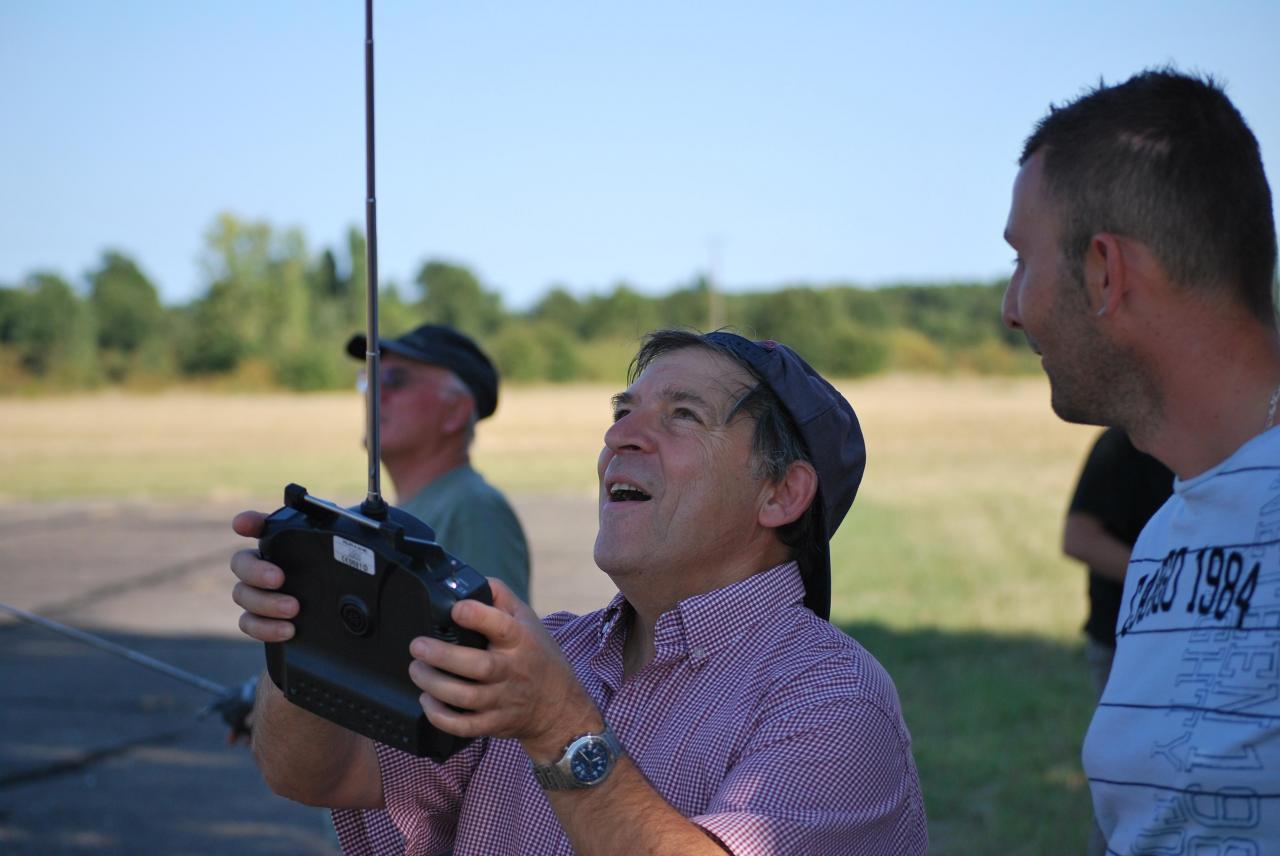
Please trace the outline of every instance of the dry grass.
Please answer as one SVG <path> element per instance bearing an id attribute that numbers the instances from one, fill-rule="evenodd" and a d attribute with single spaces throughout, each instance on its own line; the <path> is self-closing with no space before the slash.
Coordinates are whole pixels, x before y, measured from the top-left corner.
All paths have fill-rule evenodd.
<path id="1" fill-rule="evenodd" d="M 1047 384 L 1038 378 L 1017 380 L 892 378 L 844 387 L 860 414 L 870 453 L 863 489 L 835 543 L 837 593 L 843 591 L 847 617 L 853 620 L 874 618 L 895 626 L 920 626 L 1032 633 L 1073 640 L 1082 620 L 1081 573 L 1058 553 L 1061 519 L 1085 451 L 1098 429 L 1063 424 L 1049 409 Z"/>
<path id="2" fill-rule="evenodd" d="M 869 449 L 869 465 L 860 497 L 837 542 L 837 591 L 848 588 L 850 620 L 876 615 L 891 623 L 1029 630 L 1060 637 L 1073 633 L 1078 619 L 1078 575 L 1068 575 L 1055 549 L 1061 512 L 1091 430 L 1062 424 L 1048 410 L 1046 384 L 1040 379 L 951 379 L 898 376 L 841 385 L 860 414 Z M 243 395 L 172 392 L 154 395 L 106 394 L 1 401 L 0 498 L 11 501 L 84 497 L 240 500 L 272 505 L 288 481 L 300 482 L 319 495 L 356 502 L 364 493 L 363 412 L 355 394 Z M 506 490 L 587 493 L 594 489 L 594 465 L 609 414 L 610 385 L 509 387 L 497 415 L 480 426 L 475 457 L 490 479 Z M 919 573 L 935 576 L 937 562 L 1024 568 L 981 581 L 985 595 L 960 612 L 945 608 L 944 599 L 912 597 L 910 585 L 866 587 L 867 576 L 886 563 L 897 569 L 899 584 Z M 1064 619 L 1060 604 L 1044 603 L 1045 585 L 1053 596 L 1073 598 Z M 959 576 L 977 584 L 977 571 Z"/>
<path id="3" fill-rule="evenodd" d="M 0 496 L 15 499 L 51 497 L 252 497 L 284 480 L 314 481 L 317 492 L 358 494 L 363 488 L 362 412 L 359 398 L 347 393 L 300 395 L 225 395 L 170 391 L 153 395 L 111 393 L 0 401 L 0 466 L 7 475 Z M 876 497 L 929 497 L 952 491 L 958 486 L 1007 488 L 1011 479 L 1027 490 L 1055 486 L 1076 466 L 1086 429 L 1063 425 L 1048 412 L 1046 386 L 1038 379 L 999 380 L 892 377 L 841 385 L 860 413 L 871 454 L 865 492 Z M 609 417 L 607 385 L 507 388 L 498 415 L 480 426 L 476 457 L 494 481 L 511 490 L 589 490 L 594 480 L 594 459 Z"/>
<path id="4" fill-rule="evenodd" d="M 220 499 L 275 497 L 287 481 L 299 481 L 321 496 L 360 498 L 365 488 L 365 454 L 360 442 L 364 427 L 362 403 L 354 394 L 272 395 L 225 395 L 169 391 L 154 395 L 101 394 L 0 401 L 0 432 L 6 441 L 0 449 L 0 469 L 6 474 L 0 496 L 10 500 L 77 497 Z M 508 389 L 499 415 L 481 426 L 476 453 L 485 470 L 508 489 L 588 489 L 594 477 L 594 456 L 608 413 L 606 388 Z"/>

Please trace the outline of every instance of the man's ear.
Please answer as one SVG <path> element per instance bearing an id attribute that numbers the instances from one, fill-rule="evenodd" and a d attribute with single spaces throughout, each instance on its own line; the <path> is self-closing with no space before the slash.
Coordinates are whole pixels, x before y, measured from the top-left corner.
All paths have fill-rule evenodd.
<path id="1" fill-rule="evenodd" d="M 785 475 L 779 481 L 766 484 L 757 521 L 766 528 L 777 528 L 797 520 L 808 509 L 816 494 L 818 483 L 816 471 L 808 461 L 797 460 L 790 464 Z"/>
<path id="2" fill-rule="evenodd" d="M 441 426 L 445 434 L 452 434 L 465 429 L 471 419 L 471 415 L 475 408 L 474 399 L 468 394 L 461 392 L 457 392 L 450 397 L 445 407 Z"/>
<path id="3" fill-rule="evenodd" d="M 1127 262 L 1122 241 L 1115 235 L 1103 232 L 1093 235 L 1086 250 L 1083 267 L 1084 285 L 1089 304 L 1098 317 L 1115 314 L 1119 308 L 1129 284 Z"/>

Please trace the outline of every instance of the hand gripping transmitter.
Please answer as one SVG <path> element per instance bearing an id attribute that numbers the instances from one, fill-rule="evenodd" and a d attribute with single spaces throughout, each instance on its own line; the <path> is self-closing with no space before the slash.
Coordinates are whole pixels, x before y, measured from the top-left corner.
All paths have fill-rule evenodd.
<path id="1" fill-rule="evenodd" d="M 444 760 L 470 741 L 435 729 L 427 720 L 418 701 L 421 691 L 408 677 L 410 640 L 422 635 L 482 649 L 488 645 L 484 636 L 456 626 L 449 615 L 453 604 L 465 598 L 492 604 L 492 593 L 483 575 L 443 550 L 430 527 L 404 511 L 384 505 L 388 515 L 383 520 L 309 495 L 305 488 L 292 483 L 285 488 L 285 505 L 268 516 L 258 544 L 262 557 L 284 569 L 285 581 L 280 590 L 299 599 L 294 638 L 282 643 L 265 643 L 269 676 L 291 702 L 335 723 L 410 754 Z"/>

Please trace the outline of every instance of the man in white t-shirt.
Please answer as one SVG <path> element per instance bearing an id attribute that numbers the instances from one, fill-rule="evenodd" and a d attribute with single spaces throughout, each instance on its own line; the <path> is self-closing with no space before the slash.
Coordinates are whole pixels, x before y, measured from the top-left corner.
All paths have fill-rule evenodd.
<path id="1" fill-rule="evenodd" d="M 1045 115 L 1023 148 L 1005 238 L 1019 254 L 1004 302 L 1004 323 L 1025 333 L 1050 379 L 1053 410 L 1066 421 L 1121 427 L 1137 447 L 1161 460 L 1176 474 L 1174 494 L 1143 530 L 1130 558 L 1117 629 L 1117 650 L 1111 676 L 1085 741 L 1084 765 L 1109 853 L 1255 854 L 1280 852 L 1280 430 L 1274 429 L 1280 390 L 1280 345 L 1274 301 L 1276 242 L 1271 196 L 1254 135 L 1215 81 L 1163 69 L 1144 72 L 1117 86 L 1101 86 Z"/>

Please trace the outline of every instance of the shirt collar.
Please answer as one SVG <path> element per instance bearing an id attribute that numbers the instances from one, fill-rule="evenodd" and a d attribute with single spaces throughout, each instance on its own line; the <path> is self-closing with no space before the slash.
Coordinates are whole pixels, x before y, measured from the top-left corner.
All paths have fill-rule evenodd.
<path id="1" fill-rule="evenodd" d="M 797 562 L 790 561 L 725 587 L 685 599 L 659 617 L 655 627 L 655 660 L 687 656 L 695 662 L 736 641 L 747 630 L 767 620 L 783 607 L 803 605 L 804 587 Z M 599 635 L 601 646 L 624 627 L 629 605 L 620 592 L 601 613 Z"/>
<path id="2" fill-rule="evenodd" d="M 629 605 L 620 591 L 613 597 L 608 605 L 601 613 L 599 627 L 599 639 L 601 646 L 616 632 L 625 625 L 625 621 Z"/>

